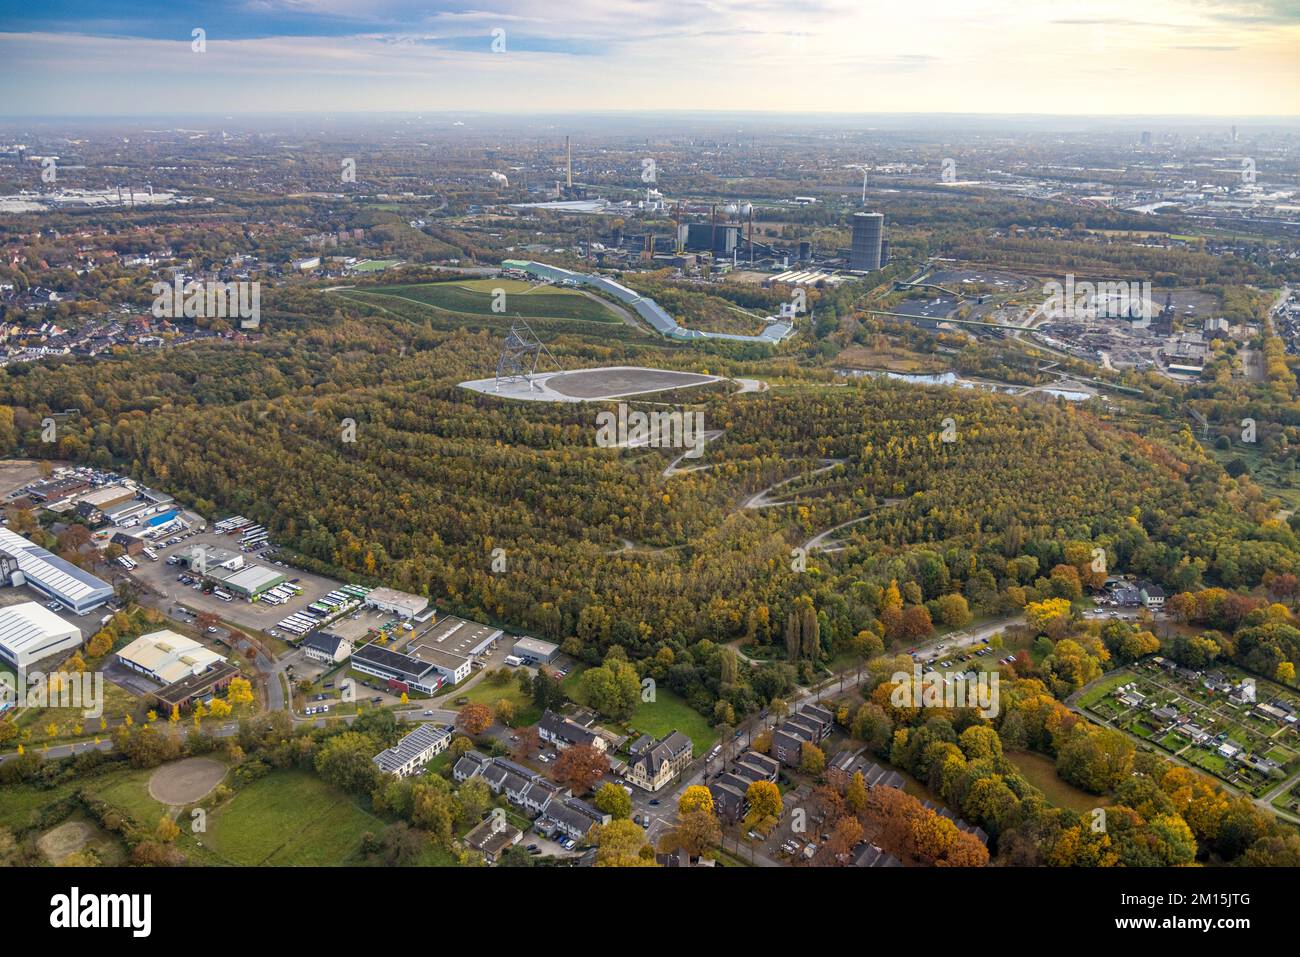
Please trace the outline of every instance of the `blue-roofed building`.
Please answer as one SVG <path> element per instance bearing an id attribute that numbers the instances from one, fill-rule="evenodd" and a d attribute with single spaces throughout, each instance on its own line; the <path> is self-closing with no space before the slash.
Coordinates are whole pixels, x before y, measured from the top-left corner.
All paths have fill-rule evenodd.
<path id="1" fill-rule="evenodd" d="M 145 524 L 150 527 L 157 527 L 168 524 L 176 519 L 179 514 L 179 510 L 174 509 L 162 512 L 146 519 Z"/>

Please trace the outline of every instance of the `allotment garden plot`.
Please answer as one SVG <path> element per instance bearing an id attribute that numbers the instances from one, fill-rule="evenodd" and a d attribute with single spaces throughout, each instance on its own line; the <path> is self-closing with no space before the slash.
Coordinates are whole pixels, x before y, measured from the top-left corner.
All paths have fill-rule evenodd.
<path id="1" fill-rule="evenodd" d="M 1078 702 L 1084 710 L 1258 798 L 1300 771 L 1300 736 L 1297 732 L 1297 717 L 1300 713 L 1300 695 L 1279 685 L 1253 677 L 1231 666 L 1218 666 L 1199 671 L 1180 666 L 1169 659 L 1155 657 L 1110 676 L 1090 689 Z"/>

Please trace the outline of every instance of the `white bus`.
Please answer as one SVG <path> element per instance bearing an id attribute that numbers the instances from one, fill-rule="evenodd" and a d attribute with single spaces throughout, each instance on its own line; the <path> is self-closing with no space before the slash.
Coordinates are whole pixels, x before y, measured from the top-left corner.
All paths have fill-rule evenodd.
<path id="1" fill-rule="evenodd" d="M 220 589 L 214 589 L 212 594 L 219 599 L 227 602 L 233 600 L 233 596 L 230 594 Z"/>

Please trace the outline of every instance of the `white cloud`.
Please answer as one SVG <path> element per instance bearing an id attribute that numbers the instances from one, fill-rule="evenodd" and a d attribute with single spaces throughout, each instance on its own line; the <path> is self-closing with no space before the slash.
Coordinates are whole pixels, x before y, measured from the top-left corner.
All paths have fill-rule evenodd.
<path id="1" fill-rule="evenodd" d="M 774 0 L 685 0 L 681 4 L 633 0 L 574 0 L 541 17 L 535 0 L 499 0 L 486 9 L 431 12 L 416 21 L 347 35 L 225 40 L 210 30 L 206 54 L 191 54 L 187 38 L 165 41 L 52 34 L 0 34 L 0 76 L 20 91 L 18 108 L 31 112 L 122 112 L 176 111 L 393 109 L 742 109 L 815 111 L 1300 114 L 1300 25 L 1276 23 L 1278 5 L 1270 5 L 1268 26 L 1243 18 L 1262 15 L 1263 4 L 1152 0 L 1136 8 L 1130 0 L 1049 0 L 1034 5 L 976 0 L 913 4 L 814 0 L 796 7 Z M 330 15 L 356 15 L 357 5 L 337 0 L 269 4 Z M 401 3 L 374 3 L 364 10 L 370 22 L 401 16 Z M 507 54 L 490 53 L 491 29 L 507 30 Z"/>

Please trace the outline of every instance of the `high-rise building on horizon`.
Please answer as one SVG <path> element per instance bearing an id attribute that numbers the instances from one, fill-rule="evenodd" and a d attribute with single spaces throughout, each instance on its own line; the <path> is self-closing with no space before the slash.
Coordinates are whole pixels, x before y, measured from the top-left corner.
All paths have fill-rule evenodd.
<path id="1" fill-rule="evenodd" d="M 883 236 L 883 214 L 860 212 L 853 215 L 852 238 L 849 267 L 856 270 L 873 271 L 881 268 L 881 260 Z"/>

